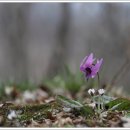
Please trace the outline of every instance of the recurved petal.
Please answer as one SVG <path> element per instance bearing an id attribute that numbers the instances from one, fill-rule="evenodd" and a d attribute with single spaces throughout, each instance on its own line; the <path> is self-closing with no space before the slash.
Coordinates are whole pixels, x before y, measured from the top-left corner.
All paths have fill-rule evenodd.
<path id="1" fill-rule="evenodd" d="M 85 67 L 86 65 L 91 66 L 92 65 L 95 59 L 93 59 L 93 53 L 91 53 L 88 57 L 85 63 Z"/>
<path id="2" fill-rule="evenodd" d="M 98 59 L 96 65 L 92 67 L 92 74 L 94 77 L 96 73 L 97 75 L 97 71 L 98 72 L 103 61 L 103 59 L 102 59 L 99 61 Z"/>
<path id="3" fill-rule="evenodd" d="M 81 66 L 84 64 L 87 59 L 88 56 L 86 56 L 82 61 L 80 65 Z"/>
<path id="4" fill-rule="evenodd" d="M 82 64 L 80 67 L 80 69 L 81 71 L 85 72 L 85 68 Z"/>
<path id="5" fill-rule="evenodd" d="M 84 71 L 85 67 L 84 69 L 84 64 L 87 59 L 87 55 L 82 61 L 80 65 L 80 70 L 83 71 Z"/>

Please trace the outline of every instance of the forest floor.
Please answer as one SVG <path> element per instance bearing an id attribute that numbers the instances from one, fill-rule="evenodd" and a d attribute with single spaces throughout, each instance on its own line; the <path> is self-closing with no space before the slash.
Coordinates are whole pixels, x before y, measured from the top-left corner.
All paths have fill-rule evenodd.
<path id="1" fill-rule="evenodd" d="M 0 113 L 0 126 L 3 127 L 78 127 L 76 128 L 83 127 L 130 127 L 130 101 L 128 98 L 116 97 L 112 98 L 110 101 L 105 104 L 104 108 L 99 110 L 96 106 L 92 103 L 91 98 L 87 93 L 87 89 L 86 91 L 85 88 L 81 89 L 79 92 L 75 93 L 71 93 L 67 90 L 63 90 L 63 88 L 59 88 L 51 89 L 47 86 L 42 84 L 33 89 L 29 89 L 23 90 L 21 91 L 17 85 L 6 86 L 2 87 L 5 88 L 1 90 L 2 96 L 1 94 Z M 110 96 L 104 96 L 105 100 L 109 100 Z"/>

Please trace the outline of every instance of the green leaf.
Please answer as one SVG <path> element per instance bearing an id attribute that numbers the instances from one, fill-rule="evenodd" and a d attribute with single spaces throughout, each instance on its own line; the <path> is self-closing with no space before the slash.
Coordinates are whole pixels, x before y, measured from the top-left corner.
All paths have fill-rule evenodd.
<path id="1" fill-rule="evenodd" d="M 64 106 L 72 108 L 76 111 L 77 110 L 81 115 L 86 117 L 94 115 L 94 109 L 93 111 L 92 107 L 85 105 L 85 106 L 78 102 L 79 101 L 72 100 L 60 95 L 59 94 L 56 98 L 57 102 L 63 105 Z"/>
<path id="2" fill-rule="evenodd" d="M 86 105 L 82 107 L 80 111 L 81 111 L 81 115 L 86 117 L 94 115 L 94 109 L 93 111 L 92 107 Z"/>
<path id="3" fill-rule="evenodd" d="M 105 104 L 106 103 L 107 103 L 113 100 L 115 98 L 105 95 L 103 95 L 102 98 Z"/>
<path id="4" fill-rule="evenodd" d="M 102 96 L 102 100 L 104 103 L 108 103 L 113 100 L 113 97 L 108 96 L 104 95 Z M 99 102 L 99 95 L 97 95 L 93 97 L 94 101 Z"/>
<path id="5" fill-rule="evenodd" d="M 110 109 L 110 110 L 114 110 L 118 109 L 119 105 L 123 104 L 121 103 L 120 103 L 116 105 L 111 108 Z"/>
<path id="6" fill-rule="evenodd" d="M 105 104 L 106 107 L 108 107 L 108 109 L 116 110 L 123 111 L 124 110 L 129 111 L 130 109 L 130 100 L 123 98 L 118 98 L 114 100 L 113 100 L 108 103 Z"/>
<path id="7" fill-rule="evenodd" d="M 57 95 L 56 99 L 58 103 L 62 104 L 64 106 L 72 108 L 80 108 L 84 106 L 80 103 L 74 100 L 72 100 L 60 95 Z"/>

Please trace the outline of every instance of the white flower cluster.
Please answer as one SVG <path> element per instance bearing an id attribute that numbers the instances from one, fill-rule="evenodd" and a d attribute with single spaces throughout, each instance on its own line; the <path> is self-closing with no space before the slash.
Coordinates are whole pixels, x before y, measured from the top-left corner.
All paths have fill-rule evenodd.
<path id="1" fill-rule="evenodd" d="M 89 89 L 88 92 L 92 97 L 95 93 L 96 92 L 95 89 Z M 103 89 L 99 89 L 98 92 L 99 95 L 103 95 L 105 92 L 105 90 Z"/>

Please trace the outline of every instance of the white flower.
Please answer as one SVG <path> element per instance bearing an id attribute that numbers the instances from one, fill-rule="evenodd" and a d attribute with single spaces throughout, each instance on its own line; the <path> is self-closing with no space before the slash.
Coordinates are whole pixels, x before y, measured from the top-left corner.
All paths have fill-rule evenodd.
<path id="1" fill-rule="evenodd" d="M 89 89 L 88 92 L 90 95 L 94 95 L 95 91 L 94 89 Z"/>
<path id="2" fill-rule="evenodd" d="M 103 89 L 99 89 L 98 91 L 99 95 L 103 95 L 105 92 L 105 90 Z"/>
<path id="3" fill-rule="evenodd" d="M 7 117 L 9 120 L 13 120 L 12 119 L 17 117 L 16 112 L 13 110 L 11 110 Z"/>

